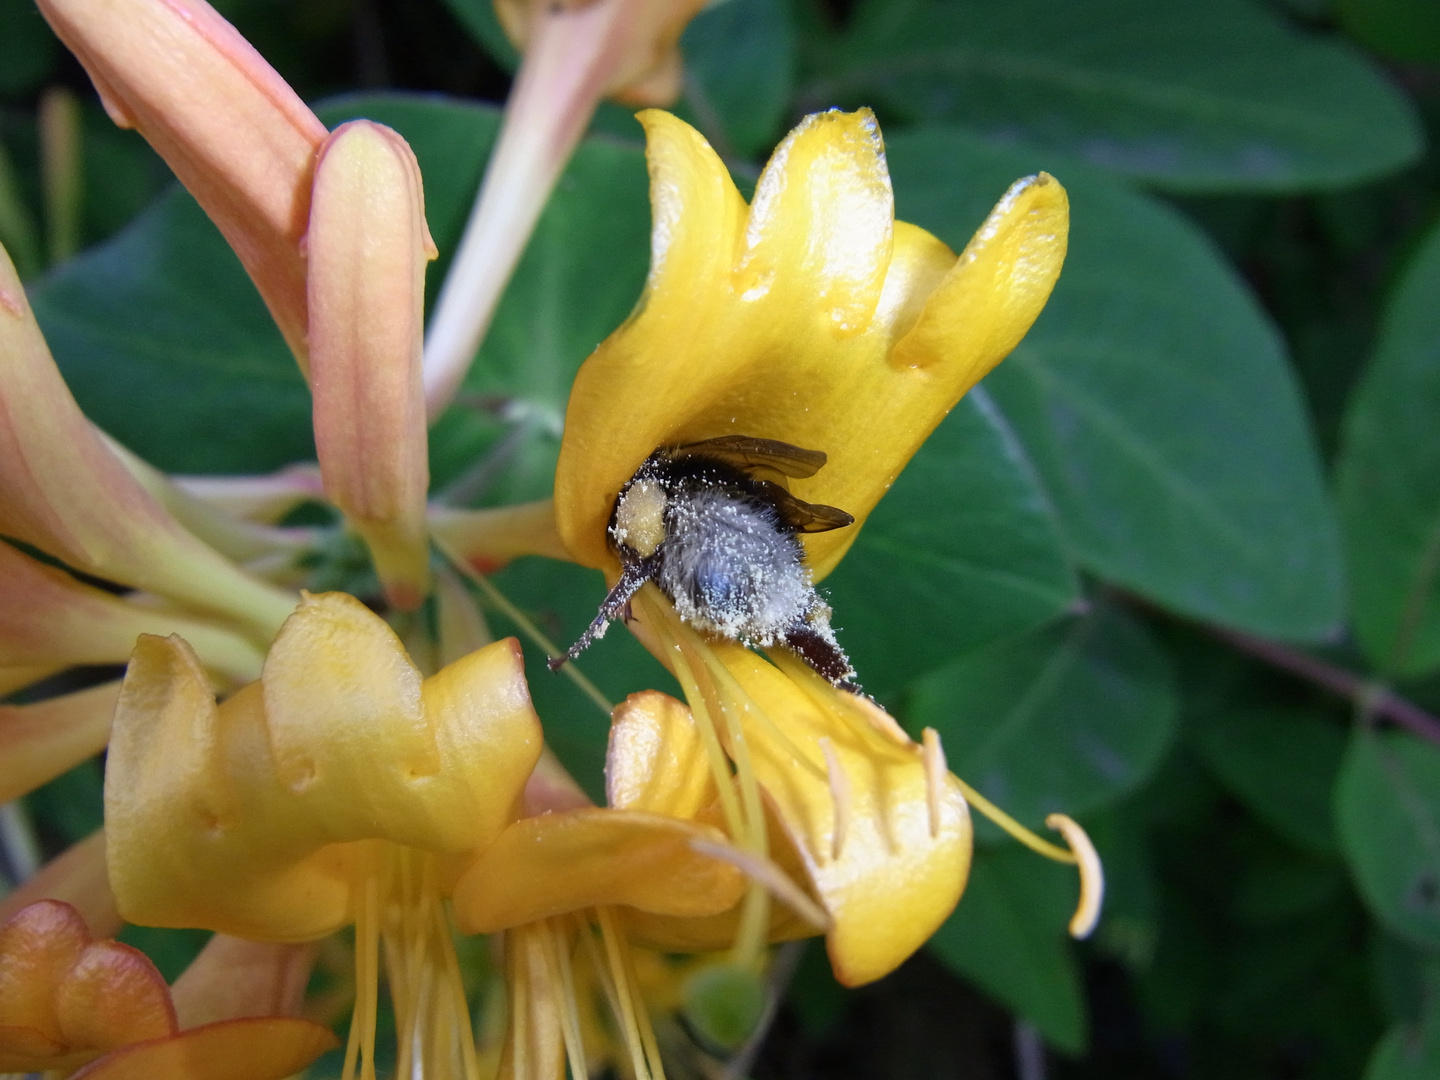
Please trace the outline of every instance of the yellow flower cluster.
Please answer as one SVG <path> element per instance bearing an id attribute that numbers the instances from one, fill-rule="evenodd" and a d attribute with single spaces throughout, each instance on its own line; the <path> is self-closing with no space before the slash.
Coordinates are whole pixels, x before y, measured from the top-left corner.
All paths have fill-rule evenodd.
<path id="1" fill-rule="evenodd" d="M 42 10 L 92 74 L 116 121 L 138 127 L 157 146 L 234 246 L 279 323 L 314 391 L 319 476 L 296 471 L 263 489 L 185 489 L 142 464 L 91 428 L 62 385 L 9 262 L 0 261 L 0 530 L 70 566 L 132 589 L 122 597 L 0 543 L 0 683 L 8 692 L 70 665 L 130 661 L 124 681 L 35 705 L 0 707 L 10 798 L 95 752 L 109 736 L 104 839 L 59 862 L 6 906 L 0 947 L 29 956 L 24 994 L 0 979 L 0 1068 L 47 1068 L 95 1059 L 96 1077 L 126 1042 L 166 1047 L 150 1076 L 215 1076 L 208 1055 L 263 1036 L 282 1076 L 327 1047 L 313 1024 L 272 1015 L 270 1029 L 214 1026 L 294 1010 L 295 998 L 248 998 L 245 979 L 217 989 L 238 956 L 262 975 L 309 970 L 307 944 L 353 925 L 356 992 L 344 1076 L 376 1076 L 375 1038 L 382 969 L 396 1012 L 399 1075 L 581 1077 L 617 1054 L 637 1077 L 664 1075 L 648 1002 L 682 997 L 697 967 L 657 959 L 657 953 L 721 954 L 697 973 L 759 983 L 770 942 L 823 933 L 837 978 L 853 986 L 884 976 L 920 947 L 960 900 L 970 863 L 972 792 L 950 772 L 931 730 L 916 743 L 878 704 L 831 682 L 785 647 L 767 657 L 681 616 L 654 582 L 637 591 L 630 625 L 676 676 L 686 701 L 640 689 L 611 712 L 606 807 L 593 807 L 546 751 L 515 639 L 488 642 L 460 574 L 533 552 L 621 572 L 610 525 L 621 492 L 656 450 L 734 435 L 822 451 L 828 464 L 788 482 L 784 497 L 844 508 L 854 526 L 800 536 L 807 571 L 818 581 L 852 543 L 867 516 L 933 427 L 1016 344 L 1046 302 L 1066 252 L 1067 204 L 1063 188 L 1047 175 L 1020 180 L 1002 199 L 963 253 L 896 220 L 879 128 L 868 111 L 808 116 L 778 147 L 747 205 L 713 150 L 685 123 L 659 110 L 643 113 L 653 204 L 652 269 L 635 314 L 591 355 L 574 383 L 552 505 L 460 514 L 426 504 L 426 414 L 459 382 L 421 352 L 425 263 L 433 256 L 415 159 L 398 134 L 362 120 L 330 133 L 203 0 L 42 0 Z M 302 499 L 326 499 L 368 544 L 393 614 L 390 622 L 345 593 L 296 594 L 263 557 L 305 545 L 304 532 L 265 525 Z M 537 18 L 529 32 L 547 40 L 592 20 L 644 30 L 653 52 L 614 49 L 607 88 L 657 86 L 674 74 L 674 36 L 694 8 L 603 0 Z M 116 918 L 154 926 L 202 927 L 219 933 L 174 996 L 135 955 L 88 960 L 96 947 L 72 908 L 20 906 L 42 894 L 73 901 L 102 937 Z M 497 934 L 505 1020 L 477 1045 L 454 934 Z M 1086 882 L 1076 933 L 1094 924 L 1099 866 L 1077 825 L 1057 819 Z M 75 1032 L 73 998 L 106 993 L 135 1007 L 102 1031 Z M 432 570 L 431 543 L 453 558 Z"/>

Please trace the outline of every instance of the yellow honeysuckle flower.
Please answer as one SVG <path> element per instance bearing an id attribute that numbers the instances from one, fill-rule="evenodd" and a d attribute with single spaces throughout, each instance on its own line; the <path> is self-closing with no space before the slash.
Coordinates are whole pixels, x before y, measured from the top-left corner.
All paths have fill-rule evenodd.
<path id="1" fill-rule="evenodd" d="M 721 830 L 696 818 L 716 800 L 714 783 L 698 755 L 699 745 L 683 705 L 655 691 L 633 694 L 615 708 L 606 765 L 608 807 L 573 806 L 519 818 L 471 862 L 454 887 L 456 925 L 464 932 L 505 933 L 508 1025 L 500 1064 L 501 1076 L 549 1075 L 547 1067 L 568 1057 L 578 1076 L 588 1053 L 581 1034 L 587 1012 L 569 957 L 583 944 L 589 971 L 609 987 L 607 995 L 618 1007 L 615 1020 L 631 1066 L 637 1076 L 658 1075 L 658 1051 L 625 928 L 627 916 L 659 918 L 682 924 L 711 918 L 735 907 L 746 891 L 743 870 L 727 860 L 731 848 Z M 746 870 L 756 861 L 736 852 L 734 857 Z M 798 899 L 809 913 L 815 906 L 802 896 Z"/>
<path id="2" fill-rule="evenodd" d="M 416 1046 L 429 1067 L 473 1058 L 465 1000 L 456 975 L 448 920 L 441 905 L 464 856 L 488 846 L 517 812 L 521 792 L 541 752 L 541 732 L 526 689 L 518 646 L 512 638 L 484 647 L 423 680 L 390 627 L 349 595 L 305 596 L 270 648 L 260 679 L 218 706 L 192 650 L 179 638 L 142 637 L 131 660 L 116 709 L 105 781 L 109 874 L 124 918 L 147 925 L 203 927 L 257 940 L 304 942 L 355 922 L 359 992 L 345 1074 L 372 1074 L 379 941 L 393 954 L 391 990 L 401 1027 L 401 1072 L 407 1074 Z"/>
<path id="3" fill-rule="evenodd" d="M 748 208 L 718 156 L 697 132 L 670 114 L 648 109 L 639 116 L 646 129 L 654 223 L 650 274 L 634 315 L 585 361 L 572 388 L 554 489 L 558 530 L 577 561 L 612 572 L 617 564 L 605 533 L 620 489 L 654 450 L 726 435 L 753 436 L 824 452 L 829 462 L 813 476 L 793 481 L 791 491 L 803 501 L 838 507 L 854 516 L 857 526 L 802 537 L 816 581 L 833 568 L 884 491 L 957 400 L 1016 345 L 1043 308 L 1064 260 L 1068 227 L 1067 197 L 1059 183 L 1044 173 L 1015 183 L 958 258 L 941 241 L 915 226 L 896 221 L 880 133 L 871 112 L 812 114 L 782 142 L 765 168 Z"/>
<path id="4" fill-rule="evenodd" d="M 572 388 L 555 486 L 556 528 L 575 559 L 618 578 L 619 564 L 610 527 L 620 491 L 657 450 L 727 437 L 765 440 L 818 452 L 825 468 L 797 468 L 786 486 L 795 498 L 852 515 L 854 525 L 798 535 L 815 580 L 832 570 L 908 459 L 961 396 L 1015 346 L 1044 306 L 1064 260 L 1069 210 L 1064 189 L 1044 173 L 1015 183 L 959 257 L 929 233 L 896 220 L 879 129 L 868 110 L 808 116 L 776 149 L 748 206 L 705 139 L 675 117 L 653 110 L 639 116 L 646 129 L 654 221 L 650 275 L 634 314 L 585 361 Z M 677 674 L 692 710 L 732 842 L 761 858 L 775 849 L 767 818 L 775 814 L 828 918 L 827 943 L 837 978 L 851 986 L 883 976 L 919 947 L 956 905 L 967 876 L 972 838 L 964 785 L 950 774 L 933 731 L 918 745 L 875 703 L 829 682 L 783 647 L 767 662 L 735 642 L 708 637 L 683 620 L 653 583 L 633 597 L 632 622 L 645 644 Z M 743 963 L 776 928 L 757 887 L 734 925 L 735 956 Z M 725 925 L 654 925 L 656 932 L 689 934 L 694 947 Z M 635 545 L 647 558 L 663 536 Z"/>

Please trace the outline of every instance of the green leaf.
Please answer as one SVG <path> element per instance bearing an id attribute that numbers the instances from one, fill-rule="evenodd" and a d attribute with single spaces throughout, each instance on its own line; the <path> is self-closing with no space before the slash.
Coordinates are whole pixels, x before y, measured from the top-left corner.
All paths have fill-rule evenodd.
<path id="1" fill-rule="evenodd" d="M 1049 1043 L 1067 1054 L 1082 1054 L 1088 1042 L 1086 1007 L 1072 950 L 1065 928 L 1078 891 L 1073 870 L 1047 861 L 1025 850 L 979 850 L 972 867 L 969 883 L 957 909 L 931 939 L 928 948 L 952 970 L 970 980 L 1034 1026 Z"/>
<path id="2" fill-rule="evenodd" d="M 0 96 L 18 95 L 34 89 L 49 76 L 58 52 L 57 41 L 32 0 L 0 0 Z"/>
<path id="3" fill-rule="evenodd" d="M 1044 832 L 1044 817 L 1055 811 L 1076 816 L 1109 804 L 1144 781 L 1161 760 L 1173 733 L 1176 713 L 1171 665 L 1141 624 L 1116 609 L 1102 605 L 1050 627 L 979 650 L 913 683 L 902 715 L 911 731 L 933 726 L 941 736 L 950 768 L 993 802 L 1030 827 Z M 976 816 L 977 837 L 999 840 L 1000 830 Z"/>
<path id="4" fill-rule="evenodd" d="M 1307 709 L 1232 702 L 1220 708 L 1206 711 L 1192 724 L 1188 734 L 1212 773 L 1263 822 L 1281 836 L 1304 849 L 1323 855 L 1336 850 L 1331 808 L 1334 783 L 1345 748 L 1345 734 L 1339 727 Z"/>
<path id="5" fill-rule="evenodd" d="M 788 5 L 782 0 L 723 0 L 706 8 L 687 26 L 680 43 L 687 75 L 682 115 L 700 128 L 725 157 L 764 158 L 783 135 L 783 126 L 788 117 L 795 66 L 795 34 Z"/>
<path id="6" fill-rule="evenodd" d="M 1336 0 L 1336 14 L 1342 27 L 1365 45 L 1393 59 L 1435 63 L 1440 61 L 1440 7 L 1431 0 Z"/>
<path id="7" fill-rule="evenodd" d="M 101 428 L 161 469 L 180 472 L 247 472 L 267 470 L 314 456 L 308 392 L 293 359 L 249 279 L 216 230 L 188 194 L 174 189 L 111 242 L 86 252 L 43 279 L 31 294 L 34 310 L 55 357 L 83 411 Z"/>
<path id="8" fill-rule="evenodd" d="M 1244 287 L 1197 229 L 1167 207 L 1074 163 L 1063 166 L 1041 154 L 991 148 L 955 131 L 930 129 L 893 136 L 888 143 L 899 216 L 929 228 L 958 249 L 1011 180 L 1042 167 L 1055 170 L 1070 192 L 1072 225 L 1067 263 L 1048 306 L 1022 344 L 984 383 L 1020 435 L 1060 512 L 1062 527 L 1078 560 L 1098 574 L 1186 614 L 1270 636 L 1306 640 L 1329 636 L 1340 620 L 1343 600 L 1338 538 L 1312 434 L 1278 335 Z"/>
<path id="9" fill-rule="evenodd" d="M 1360 730 L 1353 736 L 1342 767 L 1336 794 L 1336 818 L 1341 844 L 1364 900 L 1381 923 L 1400 936 L 1432 949 L 1440 948 L 1440 749 L 1403 732 Z"/>
<path id="10" fill-rule="evenodd" d="M 1339 472 L 1340 503 L 1353 585 L 1356 629 L 1360 643 L 1376 666 L 1389 675 L 1418 676 L 1440 667 L 1440 441 L 1436 437 L 1440 400 L 1440 226 L 1433 229 L 1400 280 L 1382 324 L 1376 351 L 1348 409 Z"/>
<path id="11" fill-rule="evenodd" d="M 983 390 L 975 390 L 937 428 L 885 496 L 843 562 L 825 583 L 845 645 L 866 690 L 883 695 L 962 653 L 1055 617 L 1078 598 L 1077 585 L 1060 542 L 1052 510 L 1015 436 Z"/>
<path id="12" fill-rule="evenodd" d="M 486 611 L 496 634 L 518 634 L 522 639 L 528 685 L 536 708 L 544 726 L 547 742 L 596 803 L 604 804 L 604 762 L 610 727 L 608 715 L 563 672 L 550 672 L 543 651 L 498 613 Z M 594 617 L 606 590 L 600 572 L 541 557 L 522 558 L 491 577 L 495 585 L 562 650 L 576 640 Z M 671 676 L 622 625 L 615 626 L 573 663 L 615 705 L 630 693 L 651 687 L 681 698 L 681 691 Z"/>
<path id="13" fill-rule="evenodd" d="M 1180 192 L 1294 191 L 1345 186 L 1393 171 L 1418 157 L 1424 143 L 1419 122 L 1411 103 L 1362 54 L 1342 42 L 1298 30 L 1261 5 L 1240 0 L 1087 0 L 984 0 L 959 5 L 917 0 L 873 0 L 863 8 L 846 37 L 823 53 L 822 81 L 806 95 L 816 101 L 877 104 L 882 121 L 957 123 L 996 142 L 1061 151 Z"/>

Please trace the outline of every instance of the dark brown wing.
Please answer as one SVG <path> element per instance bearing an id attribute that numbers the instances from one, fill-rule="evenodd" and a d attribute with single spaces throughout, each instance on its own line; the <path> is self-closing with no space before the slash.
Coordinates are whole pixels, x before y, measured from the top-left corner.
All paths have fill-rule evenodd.
<path id="1" fill-rule="evenodd" d="M 767 468 L 791 478 L 806 478 L 814 475 L 826 463 L 827 455 L 820 451 L 808 450 L 778 441 L 740 435 L 724 436 L 666 449 L 664 455 L 674 461 L 692 457 L 707 457 L 720 460 L 740 469 Z"/>
<path id="2" fill-rule="evenodd" d="M 851 514 L 831 506 L 806 502 L 797 498 L 779 485 L 768 481 L 755 481 L 764 487 L 768 501 L 774 506 L 782 522 L 796 532 L 807 533 L 829 531 L 850 525 L 855 520 Z"/>

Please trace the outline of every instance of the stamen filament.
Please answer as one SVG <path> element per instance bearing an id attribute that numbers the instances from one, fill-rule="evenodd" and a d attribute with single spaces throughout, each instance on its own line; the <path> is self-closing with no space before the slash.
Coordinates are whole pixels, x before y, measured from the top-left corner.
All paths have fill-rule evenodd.
<path id="1" fill-rule="evenodd" d="M 938 838 L 941 824 L 941 795 L 948 770 L 945 755 L 938 732 L 928 727 L 922 732 L 922 753 L 927 789 L 927 805 L 929 816 L 930 835 L 932 839 Z"/>
<path id="2" fill-rule="evenodd" d="M 819 744 L 826 762 L 829 787 L 832 800 L 834 819 L 831 848 L 831 860 L 840 860 L 851 818 L 851 792 L 848 778 L 829 737 L 820 737 Z M 934 813 L 932 809 L 932 837 L 935 833 Z"/>
<path id="3" fill-rule="evenodd" d="M 1092 842 L 1081 826 L 1066 815 L 1052 812 L 1046 819 L 1047 826 L 1062 833 L 1074 854 L 1080 877 L 1080 898 L 1076 910 L 1069 923 L 1069 931 L 1073 938 L 1084 939 L 1090 935 L 1098 921 L 1103 901 L 1104 881 L 1102 865 Z"/>
<path id="4" fill-rule="evenodd" d="M 477 571 L 449 546 L 436 539 L 435 545 L 456 570 L 479 588 L 488 600 L 520 629 L 522 633 L 549 656 L 561 656 L 564 652 L 482 574 Z M 615 707 L 591 680 L 583 675 L 572 661 L 559 669 L 609 717 Z"/>
<path id="5" fill-rule="evenodd" d="M 480 1080 L 479 1066 L 472 1025 L 457 957 L 453 948 L 443 949 L 445 988 L 450 1009 L 452 1023 L 460 1033 L 460 1049 L 464 1080 Z M 453 940 L 450 922 L 442 905 L 436 902 L 431 908 L 434 923 L 433 932 L 443 938 Z"/>
<path id="6" fill-rule="evenodd" d="M 1001 810 L 963 780 L 955 777 L 967 801 L 987 818 L 1013 838 L 1037 853 L 1054 861 L 1068 865 L 1075 865 L 1078 860 L 1073 852 L 1059 847 L 1043 839 Z"/>
<path id="7" fill-rule="evenodd" d="M 771 860 L 732 846 L 694 837 L 689 843 L 690 848 L 697 853 L 730 863 L 766 889 L 803 919 L 822 932 L 829 929 L 831 921 L 827 913 L 821 908 Z"/>
<path id="8" fill-rule="evenodd" d="M 568 948 L 563 932 L 554 921 L 547 919 L 542 924 L 541 937 L 543 957 L 552 985 L 561 988 L 561 1023 L 567 1058 L 572 1076 L 576 1080 L 584 1080 L 587 1074 L 580 1024 L 576 1006 L 573 978 L 569 963 Z"/>
<path id="9" fill-rule="evenodd" d="M 646 1049 L 640 1033 L 636 1007 L 638 987 L 632 985 L 625 961 L 623 941 L 614 923 L 614 916 L 608 907 L 598 907 L 597 912 L 610 973 L 614 983 L 627 1045 L 637 1080 L 651 1080 L 652 1076 L 663 1080 L 663 1071 L 657 1058 L 653 1064 L 657 1071 L 651 1072 L 651 1064 L 646 1061 Z"/>

